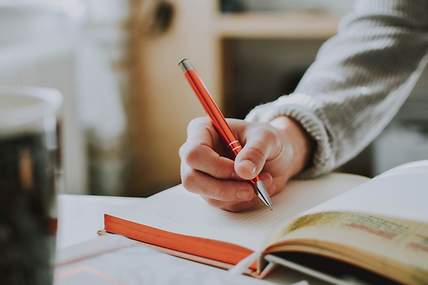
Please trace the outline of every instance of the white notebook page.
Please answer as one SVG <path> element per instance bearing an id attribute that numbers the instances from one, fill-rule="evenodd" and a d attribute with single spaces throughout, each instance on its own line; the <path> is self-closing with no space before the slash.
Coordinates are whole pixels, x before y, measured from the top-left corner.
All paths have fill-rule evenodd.
<path id="1" fill-rule="evenodd" d="M 164 191 L 145 200 L 123 209 L 113 211 L 108 214 L 142 224 L 177 233 L 235 243 L 253 250 L 257 250 L 264 245 L 266 240 L 276 229 L 278 225 L 301 212 L 317 205 L 360 184 L 369 179 L 364 177 L 346 174 L 331 174 L 314 180 L 294 181 L 288 184 L 285 190 L 273 198 L 273 212 L 263 206 L 258 210 L 242 213 L 231 213 L 210 206 L 199 196 L 187 192 L 180 186 Z"/>
<path id="2" fill-rule="evenodd" d="M 408 164 L 395 168 L 380 175 L 342 195 L 328 201 L 308 211 L 308 213 L 313 213 L 325 211 L 351 211 L 383 215 L 388 216 L 424 222 L 428 223 L 428 161 L 419 162 Z"/>

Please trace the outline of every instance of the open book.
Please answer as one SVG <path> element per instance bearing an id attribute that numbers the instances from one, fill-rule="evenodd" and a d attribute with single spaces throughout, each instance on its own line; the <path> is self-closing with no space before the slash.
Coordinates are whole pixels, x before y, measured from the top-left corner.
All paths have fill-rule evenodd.
<path id="1" fill-rule="evenodd" d="M 272 212 L 263 207 L 251 212 L 232 213 L 213 208 L 198 196 L 187 192 L 179 186 L 167 190 L 125 209 L 116 210 L 105 214 L 105 228 L 107 232 L 123 235 L 161 249 L 175 255 L 223 268 L 231 268 L 249 255 L 259 253 L 257 259 L 248 268 L 248 274 L 262 278 L 276 263 L 313 275 L 328 282 L 345 284 L 343 277 L 349 277 L 371 283 L 382 284 L 387 281 L 409 284 L 428 284 L 428 160 L 398 167 L 372 179 L 346 174 L 331 174 L 314 180 L 294 181 L 288 184 L 285 190 L 273 198 L 274 208 Z"/>

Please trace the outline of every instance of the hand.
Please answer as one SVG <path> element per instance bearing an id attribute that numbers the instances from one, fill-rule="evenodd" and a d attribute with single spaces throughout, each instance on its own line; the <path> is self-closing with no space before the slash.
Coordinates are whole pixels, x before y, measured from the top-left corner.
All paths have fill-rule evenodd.
<path id="1" fill-rule="evenodd" d="M 183 185 L 188 191 L 199 194 L 211 205 L 225 210 L 234 212 L 252 209 L 260 204 L 249 180 L 260 174 L 261 178 L 265 184 L 268 192 L 272 196 L 283 190 L 286 183 L 289 179 L 299 173 L 305 166 L 309 157 L 311 142 L 299 124 L 287 117 L 279 117 L 269 123 L 250 123 L 242 120 L 232 119 L 226 119 L 237 139 L 242 143 L 243 148 L 234 161 L 230 157 L 230 151 L 226 148 L 225 144 L 219 136 L 208 118 L 203 117 L 192 120 L 188 126 L 187 140 L 180 149 L 179 153 L 181 160 L 181 177 Z"/>

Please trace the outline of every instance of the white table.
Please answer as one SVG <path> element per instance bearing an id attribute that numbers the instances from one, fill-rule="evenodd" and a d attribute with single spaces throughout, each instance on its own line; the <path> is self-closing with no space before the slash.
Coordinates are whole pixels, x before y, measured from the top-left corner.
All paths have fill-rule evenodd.
<path id="1" fill-rule="evenodd" d="M 141 244 L 138 249 L 132 248 L 133 252 L 125 252 L 115 255 L 107 255 L 103 261 L 88 261 L 79 267 L 80 273 L 76 278 L 62 279 L 56 278 L 56 285 L 93 284 L 141 284 L 145 283 L 156 284 L 191 284 L 195 283 L 206 284 L 291 284 L 302 281 L 302 277 L 311 284 L 323 284 L 316 281 L 285 269 L 281 268 L 272 273 L 265 282 L 244 276 L 232 276 L 223 270 L 174 257 L 153 250 Z M 81 243 L 102 238 L 96 235 L 98 230 L 103 228 L 103 215 L 106 211 L 118 207 L 125 207 L 140 198 L 130 198 L 82 195 L 60 195 L 58 202 L 58 235 L 57 246 L 59 253 L 73 246 L 77 246 Z M 121 282 L 110 276 L 98 276 L 99 272 L 92 270 L 94 265 L 100 267 L 109 265 L 120 271 L 130 270 L 131 274 L 138 275 L 135 281 L 132 276 L 122 276 Z M 65 275 L 76 271 L 75 267 L 58 273 L 58 267 L 55 275 Z M 130 256 L 137 259 L 130 262 Z M 118 278 L 117 274 L 113 277 Z M 304 282 L 299 284 L 308 284 Z"/>
<path id="2" fill-rule="evenodd" d="M 77 244 L 97 237 L 97 231 L 103 228 L 103 214 L 107 211 L 119 207 L 123 207 L 133 201 L 145 198 L 135 198 L 117 197 L 105 196 L 83 195 L 59 195 L 58 202 L 58 221 L 57 246 L 59 248 L 63 248 Z"/>

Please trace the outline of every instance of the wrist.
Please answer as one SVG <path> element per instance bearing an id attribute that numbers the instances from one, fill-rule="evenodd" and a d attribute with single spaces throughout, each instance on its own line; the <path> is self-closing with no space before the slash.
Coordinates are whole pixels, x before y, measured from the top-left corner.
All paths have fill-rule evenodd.
<path id="1" fill-rule="evenodd" d="M 284 145 L 290 148 L 290 151 L 286 152 L 290 156 L 292 156 L 288 159 L 289 163 L 290 178 L 298 174 L 304 170 L 309 164 L 313 146 L 312 148 L 313 143 L 310 137 L 300 124 L 292 118 L 283 116 L 273 119 L 270 123 L 273 127 L 279 131 L 282 140 L 281 140 Z"/>

